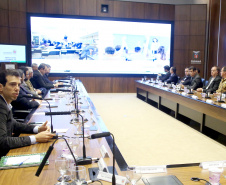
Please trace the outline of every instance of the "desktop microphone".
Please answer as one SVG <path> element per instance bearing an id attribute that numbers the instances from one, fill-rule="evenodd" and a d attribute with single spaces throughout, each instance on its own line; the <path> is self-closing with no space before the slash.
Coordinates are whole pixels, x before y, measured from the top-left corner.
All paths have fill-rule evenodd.
<path id="1" fill-rule="evenodd" d="M 113 139 L 113 170 L 112 181 L 112 185 L 116 185 L 115 172 L 115 142 L 114 135 L 112 133 L 108 132 L 104 132 L 102 133 L 92 134 L 91 137 L 91 139 L 95 139 L 109 136 L 111 135 Z"/>
<path id="2" fill-rule="evenodd" d="M 74 160 L 76 166 L 77 161 L 76 163 L 76 159 L 67 141 L 64 137 L 60 138 L 56 138 L 56 139 L 53 143 L 49 148 L 47 152 L 46 153 L 46 154 L 43 159 L 35 175 L 36 175 L 38 178 L 43 168 L 51 153 L 54 147 L 53 147 L 55 143 L 58 139 L 64 139 L 67 145 Z"/>
<path id="3" fill-rule="evenodd" d="M 36 99 L 43 100 L 47 102 L 49 106 L 48 106 L 51 114 L 51 109 L 50 104 L 47 99 L 45 99 L 31 95 L 25 94 L 27 95 L 23 95 L 23 97 Z M 57 135 L 53 136 L 53 139 L 56 139 L 58 136 L 56 132 L 54 131 L 53 130 L 52 116 L 50 113 L 51 125 L 51 133 L 53 133 Z"/>
<path id="4" fill-rule="evenodd" d="M 85 146 L 84 133 L 84 120 L 82 115 L 77 113 L 76 114 L 80 116 L 81 116 L 82 120 L 82 131 L 83 145 L 83 156 L 78 158 L 77 160 L 77 164 L 80 165 L 84 165 L 93 163 L 92 162 L 92 158 L 90 157 L 86 157 L 86 150 Z"/>

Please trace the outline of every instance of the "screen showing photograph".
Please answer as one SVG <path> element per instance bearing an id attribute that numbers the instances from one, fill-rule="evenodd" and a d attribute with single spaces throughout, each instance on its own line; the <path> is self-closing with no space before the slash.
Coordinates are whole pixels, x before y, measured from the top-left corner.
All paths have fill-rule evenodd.
<path id="1" fill-rule="evenodd" d="M 0 44 L 0 62 L 13 62 L 22 63 L 26 63 L 26 47 L 23 45 L 14 45 Z"/>
<path id="2" fill-rule="evenodd" d="M 156 74 L 163 71 L 163 66 L 170 65 L 171 47 L 171 41 L 172 23 L 158 23 L 115 20 L 110 20 L 85 17 L 67 18 L 45 17 L 30 16 L 31 50 L 31 62 L 39 64 L 44 63 L 51 65 L 52 69 L 51 70 L 52 73 L 94 73 L 117 74 Z"/>

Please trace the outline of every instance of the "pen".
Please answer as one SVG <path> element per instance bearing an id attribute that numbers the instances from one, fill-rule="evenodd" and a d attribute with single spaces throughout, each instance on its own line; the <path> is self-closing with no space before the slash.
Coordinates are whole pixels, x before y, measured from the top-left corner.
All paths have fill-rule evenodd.
<path id="1" fill-rule="evenodd" d="M 18 165 L 19 166 L 20 166 L 26 161 L 31 158 L 29 157 L 27 158 Z"/>

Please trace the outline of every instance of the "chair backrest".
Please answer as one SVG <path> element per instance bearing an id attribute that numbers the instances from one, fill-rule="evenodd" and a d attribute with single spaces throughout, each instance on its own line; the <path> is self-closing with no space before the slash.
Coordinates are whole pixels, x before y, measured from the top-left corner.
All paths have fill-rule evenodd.
<path id="1" fill-rule="evenodd" d="M 208 82 L 208 80 L 205 81 L 205 86 L 207 86 Z"/>
<path id="2" fill-rule="evenodd" d="M 202 78 L 201 79 L 204 87 L 205 83 L 205 79 L 203 78 Z"/>

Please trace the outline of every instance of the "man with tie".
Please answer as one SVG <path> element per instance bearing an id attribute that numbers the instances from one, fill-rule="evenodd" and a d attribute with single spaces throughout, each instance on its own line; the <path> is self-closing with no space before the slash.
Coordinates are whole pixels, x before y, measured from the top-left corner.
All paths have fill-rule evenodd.
<path id="1" fill-rule="evenodd" d="M 176 68 L 175 67 L 171 67 L 170 70 L 170 75 L 171 73 L 170 77 L 164 82 L 167 82 L 167 84 L 173 83 L 176 84 L 178 80 L 178 76 L 176 74 Z"/>
<path id="2" fill-rule="evenodd" d="M 222 79 L 219 85 L 219 87 L 217 91 L 216 89 L 216 93 L 226 93 L 226 66 L 224 66 L 221 70 L 221 75 Z"/>
<path id="3" fill-rule="evenodd" d="M 191 84 L 188 86 L 186 86 L 190 89 L 196 90 L 196 89 L 204 87 L 203 86 L 203 84 L 201 78 L 197 72 L 196 68 L 192 66 L 190 67 L 189 68 L 189 73 L 191 77 Z"/>
<path id="4" fill-rule="evenodd" d="M 0 72 L 0 149 L 1 147 L 0 154 L 0 158 L 8 153 L 10 149 L 21 147 L 28 146 L 37 142 L 47 142 L 55 135 L 50 133 L 50 129 L 47 125 L 47 121 L 41 126 L 33 126 L 26 124 L 18 122 L 13 118 L 11 108 L 12 108 L 11 103 L 12 101 L 16 100 L 19 94 L 20 86 L 21 82 L 19 73 L 15 70 L 6 70 Z M 25 133 L 37 133 L 36 135 L 26 136 L 21 137 L 17 137 L 12 133 L 18 133 L 16 134 Z"/>
<path id="5" fill-rule="evenodd" d="M 165 67 L 164 65 L 164 70 L 165 74 L 158 74 L 159 78 L 162 82 L 166 81 L 170 76 L 171 75 L 170 72 L 170 68 L 167 64 Z"/>
<path id="6" fill-rule="evenodd" d="M 213 66 L 211 69 L 211 77 L 210 77 L 207 85 L 202 88 L 198 88 L 197 91 L 200 92 L 204 92 L 204 93 L 208 92 L 212 93 L 216 91 L 218 88 L 221 81 L 221 77 L 219 76 L 220 72 L 220 68 L 216 66 Z"/>
<path id="7" fill-rule="evenodd" d="M 180 83 L 183 85 L 190 85 L 191 81 L 191 78 L 189 73 L 189 69 L 187 66 L 185 69 L 185 76 L 182 78 L 181 79 Z"/>

